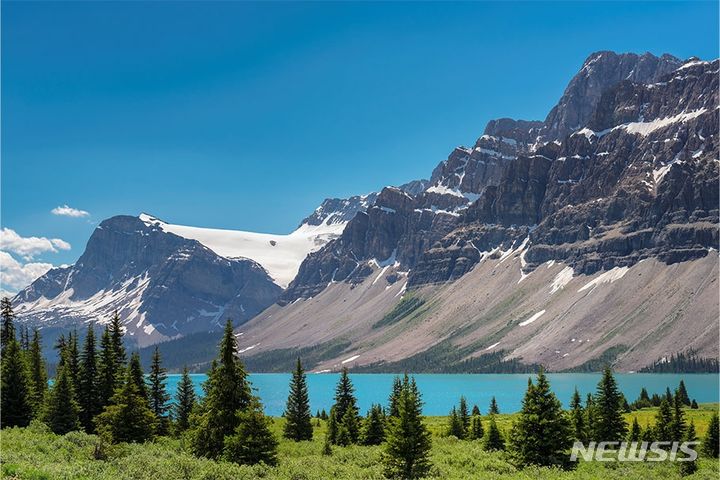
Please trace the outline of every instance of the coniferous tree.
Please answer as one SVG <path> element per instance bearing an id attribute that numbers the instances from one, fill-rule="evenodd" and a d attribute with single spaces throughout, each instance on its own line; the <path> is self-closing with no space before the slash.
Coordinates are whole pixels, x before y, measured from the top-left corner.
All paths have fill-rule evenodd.
<path id="1" fill-rule="evenodd" d="M 455 406 L 453 406 L 448 419 L 448 429 L 447 434 L 450 436 L 454 436 L 461 440 L 465 438 L 465 430 L 461 419 L 459 415 Z"/>
<path id="2" fill-rule="evenodd" d="M 602 377 L 598 385 L 595 400 L 597 411 L 594 428 L 594 439 L 599 442 L 602 441 L 620 441 L 625 438 L 627 431 L 627 427 L 623 415 L 623 408 L 622 395 L 618 388 L 610 367 L 609 366 L 604 369 Z"/>
<path id="3" fill-rule="evenodd" d="M 385 421 L 383 409 L 380 405 L 373 404 L 369 410 L 362 429 L 362 443 L 365 445 L 379 445 L 384 441 L 385 433 Z"/>
<path id="4" fill-rule="evenodd" d="M 505 442 L 503 437 L 499 429 L 496 424 L 495 415 L 490 415 L 489 423 L 483 446 L 486 450 L 491 451 L 500 451 L 505 450 Z"/>
<path id="5" fill-rule="evenodd" d="M 88 433 L 92 433 L 95 427 L 93 422 L 93 418 L 100 413 L 101 409 L 100 393 L 98 387 L 98 383 L 96 349 L 93 324 L 88 327 L 82 353 L 80 357 L 80 369 L 78 377 L 78 382 L 76 390 L 77 398 L 80 409 L 80 422 L 82 426 Z"/>
<path id="6" fill-rule="evenodd" d="M 520 465 L 561 465 L 565 463 L 567 458 L 566 451 L 571 447 L 571 424 L 562 408 L 561 404 L 552 391 L 544 371 L 539 371 L 536 385 L 529 378 L 527 391 L 522 403 L 522 407 L 519 416 L 512 429 L 511 436 L 511 443 L 514 457 Z"/>
<path id="7" fill-rule="evenodd" d="M 344 444 L 357 443 L 359 436 L 359 431 L 358 410 L 354 393 L 354 388 L 348 374 L 347 368 L 343 368 L 338 384 L 336 388 L 334 409 L 335 413 L 336 428 L 332 431 L 329 430 L 330 438 L 331 442 L 337 444 Z"/>
<path id="8" fill-rule="evenodd" d="M 686 426 L 685 424 L 683 408 L 682 399 L 677 390 L 673 398 L 673 409 L 672 420 L 669 427 L 670 440 L 673 441 L 681 442 L 685 435 Z"/>
<path id="9" fill-rule="evenodd" d="M 295 370 L 292 377 L 290 385 L 290 392 L 288 397 L 284 414 L 286 421 L 284 428 L 284 436 L 295 441 L 312 440 L 313 434 L 313 430 L 311 422 L 311 415 L 306 378 L 300 359 L 298 357 Z"/>
<path id="10" fill-rule="evenodd" d="M 117 371 L 123 372 L 125 368 L 125 364 L 127 360 L 125 347 L 123 341 L 124 331 L 117 311 L 115 311 L 111 320 L 109 327 L 109 329 Z M 122 384 L 122 379 L 118 379 L 118 383 Z"/>
<path id="11" fill-rule="evenodd" d="M 323 420 L 328 420 L 328 415 L 325 409 L 322 409 L 321 413 L 320 414 L 320 418 Z"/>
<path id="12" fill-rule="evenodd" d="M 495 396 L 493 396 L 490 403 L 488 414 L 492 415 L 496 415 L 500 413 L 498 405 Z"/>
<path id="13" fill-rule="evenodd" d="M 322 451 L 322 455 L 327 456 L 333 455 L 332 454 L 332 448 L 331 443 L 327 434 L 326 433 Z"/>
<path id="14" fill-rule="evenodd" d="M 573 435 L 575 439 L 583 443 L 587 441 L 587 436 L 585 412 L 579 391 L 575 388 L 570 407 L 570 417 L 572 425 Z"/>
<path id="15" fill-rule="evenodd" d="M 67 340 L 66 352 L 65 359 L 68 363 L 69 369 L 69 374 L 77 395 L 77 387 L 79 383 L 80 363 L 78 343 L 78 334 L 76 329 L 75 331 L 69 333 Z"/>
<path id="16" fill-rule="evenodd" d="M 690 475 L 694 473 L 698 470 L 698 463 L 696 457 L 693 461 L 683 461 L 679 462 L 681 474 L 684 476 Z M 697 442 L 697 437 L 694 423 L 691 421 L 686 430 L 682 439 L 681 440 L 685 442 Z"/>
<path id="17" fill-rule="evenodd" d="M 429 457 L 431 446 L 431 440 L 430 435 L 422 421 L 421 398 L 413 381 L 403 382 L 403 387 L 397 400 L 398 415 L 390 418 L 386 433 L 386 441 L 383 453 L 384 473 L 388 478 L 409 479 L 421 478 L 427 475 L 431 467 Z"/>
<path id="18" fill-rule="evenodd" d="M 471 416 L 474 415 L 480 416 L 481 414 L 481 413 L 477 405 L 473 405 L 472 411 L 471 412 Z"/>
<path id="19" fill-rule="evenodd" d="M 636 415 L 633 419 L 629 433 L 627 438 L 628 442 L 636 442 L 640 441 L 641 437 L 641 428 L 639 424 Z"/>
<path id="20" fill-rule="evenodd" d="M 245 368 L 238 356 L 238 351 L 236 338 L 233 332 L 232 322 L 228 320 L 226 324 L 224 334 L 220 344 L 219 360 L 214 361 L 204 385 L 205 396 L 200 406 L 198 415 L 192 415 L 192 448 L 195 454 L 211 458 L 219 458 L 223 453 L 225 437 L 235 434 L 239 421 L 237 414 L 239 410 L 243 411 L 249 408 L 253 399 Z"/>
<path id="21" fill-rule="evenodd" d="M 20 330 L 20 347 L 22 351 L 26 353 L 29 351 L 30 345 L 29 330 L 27 325 L 21 325 Z"/>
<path id="22" fill-rule="evenodd" d="M 467 438 L 470 440 L 479 440 L 483 437 L 484 433 L 484 428 L 482 422 L 481 416 L 475 414 L 471 416 L 470 424 L 467 433 Z"/>
<path id="23" fill-rule="evenodd" d="M 147 400 L 138 389 L 137 384 L 130 372 L 131 366 L 128 366 L 128 370 L 124 384 L 113 397 L 111 403 L 95 420 L 98 431 L 109 435 L 113 442 L 132 442 L 141 443 L 151 439 L 154 434 L 156 426 L 156 419 L 149 407 Z"/>
<path id="24" fill-rule="evenodd" d="M 334 443 L 332 439 L 336 437 L 338 433 L 338 421 L 336 415 L 335 408 L 331 407 L 327 422 L 327 428 L 326 437 L 330 443 Z"/>
<path id="25" fill-rule="evenodd" d="M 2 322 L 0 325 L 0 348 L 3 352 L 7 345 L 9 345 L 10 341 L 16 339 L 15 324 L 14 326 L 15 315 L 12 308 L 12 304 L 9 298 L 3 297 L 0 301 L 0 317 L 2 318 Z"/>
<path id="26" fill-rule="evenodd" d="M 111 403 L 110 401 L 113 396 L 118 385 L 117 379 L 118 375 L 117 366 L 109 328 L 106 326 L 103 332 L 100 343 L 100 348 L 98 364 L 98 387 L 100 398 L 100 402 L 103 408 Z"/>
<path id="27" fill-rule="evenodd" d="M 167 413 L 171 407 L 168 404 L 170 397 L 166 390 L 166 384 L 167 378 L 166 369 L 162 367 L 159 349 L 156 345 L 153 353 L 148 381 L 149 381 L 149 392 L 150 406 L 157 419 L 157 435 L 166 435 L 169 430 L 169 420 Z"/>
<path id="28" fill-rule="evenodd" d="M 646 423 L 645 427 L 641 430 L 640 440 L 649 444 L 656 440 L 656 430 L 653 426 L 648 423 Z"/>
<path id="29" fill-rule="evenodd" d="M 680 396 L 680 401 L 682 405 L 689 406 L 691 405 L 691 401 L 688 394 L 685 384 L 683 380 L 680 380 L 680 381 L 676 394 Z"/>
<path id="30" fill-rule="evenodd" d="M 175 427 L 177 432 L 182 432 L 188 429 L 190 425 L 190 416 L 195 404 L 196 398 L 193 384 L 188 372 L 187 365 L 183 370 L 182 376 L 177 388 L 176 397 L 176 401 L 174 407 Z"/>
<path id="31" fill-rule="evenodd" d="M 2 353 L 2 365 L 0 395 L 1 399 L 0 406 L 2 428 L 15 426 L 24 427 L 28 425 L 32 417 L 32 405 L 30 401 L 31 390 L 29 377 L 19 344 L 14 338 L 8 338 Z"/>
<path id="32" fill-rule="evenodd" d="M 53 387 L 49 393 L 44 416 L 44 421 L 55 434 L 62 435 L 80 428 L 79 417 L 79 407 L 75 398 L 75 394 L 70 375 L 70 368 L 66 361 L 60 369 L 56 377 Z"/>
<path id="33" fill-rule="evenodd" d="M 695 399 L 693 399 L 691 403 L 691 409 L 698 409 L 699 407 Z"/>
<path id="34" fill-rule="evenodd" d="M 654 429 L 654 435 L 658 441 L 672 441 L 672 436 L 673 436 L 671 428 L 673 417 L 672 409 L 667 399 L 664 397 L 656 414 L 656 417 Z"/>
<path id="35" fill-rule="evenodd" d="M 141 364 L 140 358 L 138 352 L 133 352 L 130 357 L 126 374 L 129 380 L 135 384 L 139 395 L 149 403 L 149 394 Z"/>
<path id="36" fill-rule="evenodd" d="M 586 435 L 588 440 L 591 440 L 595 438 L 595 434 L 596 418 L 597 407 L 595 403 L 594 398 L 591 393 L 588 393 L 586 397 L 585 408 L 585 413 Z"/>
<path id="37" fill-rule="evenodd" d="M 394 376 L 393 383 L 388 403 L 389 404 L 388 411 L 388 416 L 393 417 L 398 417 L 398 408 L 397 404 L 402 388 L 403 384 L 399 376 Z"/>
<path id="38" fill-rule="evenodd" d="M 458 410 L 458 415 L 463 426 L 463 429 L 466 433 L 470 423 L 470 416 L 466 400 L 464 396 L 461 395 Z"/>
<path id="39" fill-rule="evenodd" d="M 666 387 L 665 399 L 667 400 L 670 405 L 674 404 L 673 403 L 673 396 L 669 387 Z"/>
<path id="40" fill-rule="evenodd" d="M 712 417 L 708 425 L 708 429 L 705 436 L 702 441 L 703 453 L 710 458 L 718 458 L 720 449 L 720 419 L 717 412 L 715 412 Z"/>
<path id="41" fill-rule="evenodd" d="M 48 376 L 45 362 L 42 356 L 42 348 L 39 330 L 35 327 L 33 334 L 28 353 L 28 357 L 30 381 L 30 391 L 31 395 L 30 402 L 33 407 L 33 412 L 35 416 L 39 415 L 43 406 L 48 388 Z"/>
<path id="42" fill-rule="evenodd" d="M 237 411 L 238 424 L 233 434 L 225 438 L 223 454 L 224 459 L 240 464 L 247 465 L 262 463 L 273 465 L 277 465 L 277 449 L 278 443 L 270 430 L 269 421 L 263 414 L 261 405 L 257 399 L 252 399 L 249 407 Z"/>

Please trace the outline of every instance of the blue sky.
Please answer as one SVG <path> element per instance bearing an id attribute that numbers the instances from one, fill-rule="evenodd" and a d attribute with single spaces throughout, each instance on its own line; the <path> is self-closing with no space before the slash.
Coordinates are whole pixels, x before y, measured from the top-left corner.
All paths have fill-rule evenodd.
<path id="1" fill-rule="evenodd" d="M 348 196 L 423 177 L 457 145 L 474 143 L 489 119 L 500 117 L 543 119 L 583 61 L 593 51 L 608 50 L 716 58 L 718 54 L 718 2 L 492 3 L 264 3 L 140 2 L 2 3 L 2 227 L 17 234 L 4 242 L 3 271 L 10 255 L 21 275 L 38 265 L 72 263 L 79 257 L 96 223 L 112 215 L 148 212 L 174 223 L 279 233 L 289 232 L 327 196 Z M 53 215 L 52 209 L 66 205 L 89 213 L 84 216 Z"/>

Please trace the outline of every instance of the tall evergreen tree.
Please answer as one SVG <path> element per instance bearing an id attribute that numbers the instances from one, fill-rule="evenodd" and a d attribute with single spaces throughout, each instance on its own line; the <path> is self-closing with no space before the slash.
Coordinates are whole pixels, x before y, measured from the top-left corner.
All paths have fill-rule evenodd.
<path id="1" fill-rule="evenodd" d="M 124 331 L 117 311 L 115 311 L 109 325 L 109 329 L 117 371 L 122 372 L 124 371 L 127 359 L 126 350 L 123 341 Z M 117 383 L 123 383 L 120 378 Z"/>
<path id="2" fill-rule="evenodd" d="M 467 404 L 466 398 L 462 395 L 460 398 L 458 410 L 458 415 L 463 426 L 463 429 L 466 433 L 470 423 L 470 416 Z"/>
<path id="3" fill-rule="evenodd" d="M 595 432 L 597 412 L 597 407 L 595 403 L 593 395 L 589 392 L 586 397 L 585 408 L 585 426 L 586 438 L 589 440 L 595 438 Z"/>
<path id="4" fill-rule="evenodd" d="M 383 453 L 384 473 L 388 478 L 409 479 L 421 478 L 427 475 L 431 467 L 429 456 L 431 445 L 430 435 L 422 421 L 421 401 L 414 382 L 403 383 L 403 387 L 397 400 L 398 416 L 389 418 L 389 423 L 386 433 L 386 443 Z"/>
<path id="5" fill-rule="evenodd" d="M 630 431 L 629 431 L 627 440 L 630 442 L 637 442 L 641 440 L 641 428 L 639 424 L 636 416 L 635 416 L 631 425 Z"/>
<path id="6" fill-rule="evenodd" d="M 399 376 L 394 376 L 393 383 L 388 403 L 388 416 L 393 417 L 398 417 L 398 407 L 397 403 L 400 395 L 402 391 L 403 384 Z"/>
<path id="7" fill-rule="evenodd" d="M 84 429 L 90 433 L 94 431 L 94 427 L 93 418 L 100 413 L 101 409 L 100 393 L 98 388 L 96 348 L 93 325 L 89 325 L 82 353 L 80 356 L 80 369 L 78 377 L 78 382 L 76 391 L 78 403 L 80 408 L 80 422 Z"/>
<path id="8" fill-rule="evenodd" d="M 461 419 L 459 413 L 458 415 L 457 407 L 453 406 L 448 418 L 447 434 L 450 436 L 454 436 L 461 440 L 465 438 L 465 430 Z"/>
<path id="9" fill-rule="evenodd" d="M 48 388 L 48 376 L 45 362 L 42 356 L 42 348 L 39 330 L 35 327 L 29 349 L 28 356 L 30 383 L 31 403 L 33 407 L 34 416 L 38 416 L 44 404 L 45 398 Z"/>
<path id="10" fill-rule="evenodd" d="M 493 396 L 491 400 L 488 412 L 488 414 L 492 415 L 496 415 L 500 413 L 498 405 L 495 396 Z"/>
<path id="11" fill-rule="evenodd" d="M 663 399 L 656 414 L 654 430 L 654 435 L 658 441 L 672 441 L 673 434 L 671 428 L 673 417 L 672 409 L 666 397 Z"/>
<path id="12" fill-rule="evenodd" d="M 495 418 L 494 414 L 490 416 L 488 428 L 485 437 L 483 446 L 485 450 L 492 451 L 500 451 L 505 450 L 505 441 L 498 427 Z"/>
<path id="13" fill-rule="evenodd" d="M 680 465 L 681 474 L 684 476 L 690 475 L 694 473 L 698 470 L 698 465 L 697 458 L 693 459 L 695 460 L 689 461 L 678 462 Z M 691 421 L 685 432 L 683 437 L 681 440 L 685 442 L 696 442 L 697 438 L 695 426 L 693 422 Z"/>
<path id="14" fill-rule="evenodd" d="M 156 345 L 153 353 L 148 381 L 150 389 L 149 394 L 150 406 L 157 419 L 157 429 L 156 433 L 159 435 L 166 435 L 169 430 L 169 419 L 167 413 L 171 407 L 168 404 L 170 397 L 166 390 L 167 375 L 166 370 L 162 365 L 159 349 Z"/>
<path id="15" fill-rule="evenodd" d="M 570 404 L 570 417 L 572 424 L 573 435 L 575 439 L 581 442 L 587 442 L 587 435 L 585 419 L 585 412 L 582 405 L 581 397 L 579 392 L 576 387 Z"/>
<path id="16" fill-rule="evenodd" d="M 238 348 L 231 321 L 228 319 L 220 345 L 219 358 L 214 362 L 204 385 L 205 395 L 197 415 L 192 415 L 192 448 L 195 454 L 211 458 L 219 458 L 223 453 L 225 437 L 234 434 L 239 424 L 238 411 L 249 408 L 253 397 L 245 368 L 238 356 Z"/>
<path id="17" fill-rule="evenodd" d="M 302 366 L 300 358 L 297 358 L 296 367 L 293 373 L 290 385 L 290 392 L 288 397 L 284 414 L 286 422 L 284 428 L 284 436 L 295 441 L 312 440 L 313 434 L 313 430 L 311 422 L 311 415 L 308 392 L 305 373 Z"/>
<path id="18" fill-rule="evenodd" d="M 475 415 L 480 416 L 481 414 L 480 410 L 477 405 L 473 405 L 471 413 L 471 416 Z"/>
<path id="19" fill-rule="evenodd" d="M 53 387 L 49 393 L 44 416 L 44 421 L 55 434 L 62 435 L 80 428 L 79 419 L 79 407 L 76 401 L 74 389 L 70 375 L 69 366 L 66 361 L 62 366 L 57 374 Z"/>
<path id="20" fill-rule="evenodd" d="M 595 400 L 597 408 L 597 415 L 594 430 L 595 441 L 622 441 L 625 437 L 627 433 L 627 427 L 623 415 L 623 407 L 622 396 L 618 388 L 610 367 L 609 366 L 604 369 L 602 377 L 598 385 Z"/>
<path id="21" fill-rule="evenodd" d="M 3 297 L 0 301 L 0 315 L 1 319 L 0 330 L 0 350 L 4 351 L 6 346 L 9 345 L 10 341 L 16 339 L 15 325 L 14 324 L 15 316 L 10 299 L 7 297 Z"/>
<path id="22" fill-rule="evenodd" d="M 340 444 L 357 443 L 359 436 L 359 431 L 358 410 L 354 393 L 354 388 L 350 379 L 347 368 L 343 368 L 341 375 L 336 388 L 334 409 L 335 413 L 336 428 L 328 431 L 331 443 Z"/>
<path id="23" fill-rule="evenodd" d="M 384 441 L 385 433 L 385 417 L 382 407 L 378 404 L 373 404 L 369 410 L 363 426 L 362 435 L 362 443 L 365 445 L 379 445 Z"/>
<path id="24" fill-rule="evenodd" d="M 226 460 L 245 465 L 264 463 L 268 465 L 277 465 L 277 449 L 278 443 L 269 428 L 269 420 L 263 415 L 261 404 L 254 398 L 249 407 L 237 412 L 238 422 L 235 433 L 225 438 L 223 456 Z"/>
<path id="25" fill-rule="evenodd" d="M 705 437 L 703 438 L 702 445 L 703 453 L 710 458 L 718 458 L 720 449 L 720 419 L 716 411 L 711 418 Z"/>
<path id="26" fill-rule="evenodd" d="M 101 404 L 103 408 L 109 404 L 118 386 L 118 378 L 119 374 L 116 363 L 114 350 L 109 329 L 106 325 L 101 338 L 98 366 L 98 387 Z"/>
<path id="27" fill-rule="evenodd" d="M 676 394 L 680 396 L 680 401 L 682 405 L 689 406 L 691 405 L 691 401 L 688 394 L 685 384 L 683 380 L 680 380 L 680 381 Z"/>
<path id="28" fill-rule="evenodd" d="M 30 341 L 29 330 L 27 325 L 22 325 L 20 328 L 20 347 L 23 352 L 28 352 L 30 348 Z"/>
<path id="29" fill-rule="evenodd" d="M 156 425 L 156 419 L 149 407 L 147 400 L 138 390 L 137 383 L 132 377 L 129 366 L 124 384 L 113 397 L 111 403 L 95 420 L 99 432 L 109 435 L 113 442 L 132 442 L 141 443 L 153 438 Z"/>
<path id="30" fill-rule="evenodd" d="M 73 385 L 76 389 L 77 394 L 77 386 L 79 385 L 80 363 L 78 343 L 78 333 L 76 329 L 68 334 L 67 345 L 65 360 L 68 362 L 70 379 L 72 380 Z"/>
<path id="31" fill-rule="evenodd" d="M 479 440 L 483 437 L 484 433 L 484 428 L 482 422 L 481 416 L 475 414 L 471 416 L 470 425 L 467 432 L 467 438 L 470 440 Z"/>
<path id="32" fill-rule="evenodd" d="M 673 413 L 669 428 L 670 440 L 673 441 L 681 442 L 685 435 L 686 426 L 684 416 L 682 400 L 677 390 L 673 398 Z"/>
<path id="33" fill-rule="evenodd" d="M 571 424 L 562 408 L 561 404 L 552 391 L 544 371 L 539 371 L 536 385 L 529 378 L 527 391 L 522 403 L 522 408 L 518 418 L 513 426 L 511 434 L 513 454 L 519 465 L 563 465 L 567 459 L 566 451 L 571 447 Z"/>
<path id="34" fill-rule="evenodd" d="M 126 375 L 128 376 L 128 380 L 132 381 L 136 386 L 139 395 L 147 401 L 145 402 L 149 402 L 149 394 L 141 364 L 140 358 L 138 352 L 133 352 L 130 357 L 130 361 L 129 361 Z"/>
<path id="35" fill-rule="evenodd" d="M 178 432 L 182 432 L 188 429 L 190 425 L 190 416 L 195 405 L 196 400 L 194 388 L 193 384 L 188 372 L 187 365 L 183 370 L 182 376 L 177 388 L 176 397 L 176 401 L 174 407 L 175 427 Z"/>
<path id="36" fill-rule="evenodd" d="M 32 417 L 32 405 L 30 401 L 31 390 L 29 377 L 19 344 L 14 338 L 8 338 L 2 353 L 2 366 L 0 395 L 1 399 L 0 403 L 1 423 L 3 428 L 16 426 L 23 427 L 28 425 Z"/>

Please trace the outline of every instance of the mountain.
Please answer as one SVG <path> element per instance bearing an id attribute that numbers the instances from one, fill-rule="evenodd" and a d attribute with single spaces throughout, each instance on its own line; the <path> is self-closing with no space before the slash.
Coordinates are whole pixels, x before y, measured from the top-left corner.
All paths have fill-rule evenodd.
<path id="1" fill-rule="evenodd" d="M 619 369 L 634 370 L 689 348 L 704 356 L 717 357 L 718 278 L 718 62 L 661 56 L 597 52 L 589 56 L 544 120 L 492 120 L 471 147 L 457 147 L 434 169 L 430 178 L 346 199 L 327 198 L 291 235 L 274 235 L 173 225 L 148 215 L 107 219 L 93 235 L 84 254 L 74 266 L 50 271 L 14 298 L 22 318 L 58 328 L 105 318 L 116 308 L 139 346 L 163 341 L 160 348 L 177 355 L 190 348 L 203 352 L 221 318 L 234 318 L 243 354 L 251 370 L 287 370 L 299 354 L 315 371 L 336 369 L 343 365 L 367 371 L 522 371 L 540 363 L 553 370 L 587 370 L 609 361 Z M 208 366 L 195 354 L 191 361 L 199 370 Z"/>

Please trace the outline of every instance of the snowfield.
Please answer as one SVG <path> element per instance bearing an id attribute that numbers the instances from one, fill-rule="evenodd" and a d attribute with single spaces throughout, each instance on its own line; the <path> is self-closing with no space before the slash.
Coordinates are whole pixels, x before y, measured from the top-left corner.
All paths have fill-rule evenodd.
<path id="1" fill-rule="evenodd" d="M 147 214 L 141 214 L 139 218 L 147 225 L 160 227 L 163 231 L 189 239 L 196 240 L 212 250 L 218 255 L 228 258 L 248 258 L 260 264 L 280 287 L 286 288 L 296 275 L 302 262 L 308 254 L 318 250 L 327 243 L 341 234 L 347 223 L 323 224 L 316 226 L 304 224 L 288 235 L 267 234 L 243 231 L 205 228 L 170 224 Z"/>

